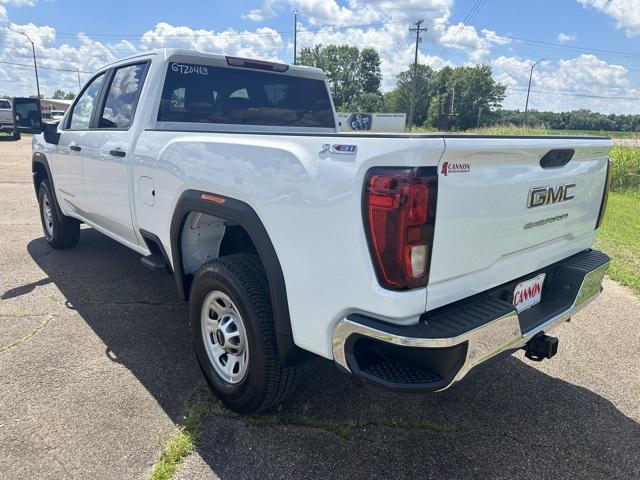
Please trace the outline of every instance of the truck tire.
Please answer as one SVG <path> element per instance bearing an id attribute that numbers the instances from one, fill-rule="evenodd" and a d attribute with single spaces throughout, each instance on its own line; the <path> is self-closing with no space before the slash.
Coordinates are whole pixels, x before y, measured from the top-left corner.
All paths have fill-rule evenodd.
<path id="1" fill-rule="evenodd" d="M 58 210 L 55 205 L 51 187 L 49 180 L 45 178 L 40 184 L 38 195 L 40 214 L 43 229 L 47 243 L 54 249 L 64 249 L 73 247 L 78 243 L 80 232 L 80 222 L 72 218 L 58 215 Z"/>
<path id="2" fill-rule="evenodd" d="M 195 351 L 199 364 L 210 387 L 228 408 L 239 413 L 251 413 L 267 409 L 283 401 L 297 385 L 300 375 L 299 367 L 284 367 L 279 361 L 272 310 L 267 280 L 257 255 L 247 254 L 236 254 L 215 259 L 200 268 L 193 279 L 189 304 L 189 315 Z"/>

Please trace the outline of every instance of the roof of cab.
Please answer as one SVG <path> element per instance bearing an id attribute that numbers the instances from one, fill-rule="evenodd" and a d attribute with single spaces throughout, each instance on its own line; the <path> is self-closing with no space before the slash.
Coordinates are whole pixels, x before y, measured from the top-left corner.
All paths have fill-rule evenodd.
<path id="1" fill-rule="evenodd" d="M 102 70 L 136 59 L 147 58 L 157 56 L 166 61 L 174 57 L 192 57 L 195 59 L 206 59 L 227 66 L 227 57 L 233 57 L 233 55 L 219 54 L 186 49 L 170 48 L 164 48 L 147 51 L 118 60 L 99 69 Z M 287 64 L 288 70 L 284 73 L 296 75 L 297 74 L 308 77 L 314 77 L 324 79 L 324 73 L 320 68 L 299 65 Z M 262 59 L 256 59 L 254 60 L 269 61 Z M 277 64 L 283 62 L 273 62 Z M 244 68 L 242 67 L 232 67 L 235 68 Z"/>

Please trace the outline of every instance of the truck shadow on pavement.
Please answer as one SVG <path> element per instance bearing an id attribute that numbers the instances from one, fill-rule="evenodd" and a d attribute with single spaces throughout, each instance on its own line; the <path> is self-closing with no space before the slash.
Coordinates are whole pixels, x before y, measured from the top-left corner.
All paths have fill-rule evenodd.
<path id="1" fill-rule="evenodd" d="M 245 419 L 228 415 L 214 415 L 206 419 L 195 456 L 188 458 L 177 478 L 213 477 L 211 470 L 221 478 L 374 478 L 378 477 L 463 478 L 568 478 L 640 478 L 640 425 L 617 410 L 611 402 L 589 390 L 545 374 L 514 356 L 495 362 L 469 376 L 464 382 L 438 394 L 395 394 L 339 372 L 330 362 L 318 359 L 305 364 L 303 381 L 295 394 L 274 413 Z M 52 252 L 42 237 L 28 243 L 30 256 L 65 296 L 68 308 L 74 308 L 107 347 L 104 355 L 126 367 L 152 395 L 176 424 L 183 419 L 185 398 L 203 383 L 192 351 L 186 305 L 179 301 L 171 275 L 147 270 L 140 264 L 138 255 L 92 229 L 83 229 L 79 245 L 73 250 Z M 12 297 L 29 291 L 33 288 L 26 284 L 4 294 Z"/>

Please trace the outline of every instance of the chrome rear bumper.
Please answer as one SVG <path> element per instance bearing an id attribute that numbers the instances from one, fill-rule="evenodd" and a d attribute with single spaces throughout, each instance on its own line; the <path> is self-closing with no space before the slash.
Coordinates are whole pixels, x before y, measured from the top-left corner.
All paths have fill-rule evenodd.
<path id="1" fill-rule="evenodd" d="M 444 389 L 463 378 L 472 368 L 503 352 L 510 351 L 523 347 L 532 338 L 542 332 L 547 333 L 571 317 L 599 295 L 603 278 L 611 260 L 604 254 L 593 250 L 577 255 L 555 265 L 554 283 L 543 290 L 543 302 L 529 310 L 539 309 L 537 312 L 524 311 L 519 315 L 509 303 L 493 298 L 479 298 L 439 314 L 422 318 L 419 326 L 399 327 L 358 315 L 354 315 L 341 320 L 333 331 L 333 358 L 343 369 L 394 389 L 435 391 Z M 451 352 L 457 351 L 458 361 L 452 360 L 448 363 L 456 364 L 451 372 L 444 371 L 437 365 L 426 366 L 427 370 L 441 370 L 432 381 L 420 381 L 431 378 L 427 375 L 422 377 L 411 369 L 421 370 L 414 360 L 408 365 L 404 365 L 407 355 L 406 348 Z M 376 376 L 381 370 L 379 365 L 370 371 L 360 365 L 357 348 L 363 351 L 370 349 L 377 350 L 382 361 L 393 362 L 383 368 L 383 381 L 377 381 Z M 397 386 L 392 382 L 394 373 L 410 379 L 410 385 L 400 379 Z M 386 357 L 395 355 L 393 346 L 401 347 L 400 360 L 390 360 Z M 369 351 L 366 363 L 377 362 Z M 439 362 L 438 357 L 427 362 Z M 545 306 L 545 296 L 550 298 Z M 454 332 L 450 337 L 446 332 Z"/>

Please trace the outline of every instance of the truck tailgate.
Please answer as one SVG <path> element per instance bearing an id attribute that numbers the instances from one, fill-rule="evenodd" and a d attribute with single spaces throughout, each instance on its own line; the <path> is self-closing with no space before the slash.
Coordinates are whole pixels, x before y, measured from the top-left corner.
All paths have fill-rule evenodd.
<path id="1" fill-rule="evenodd" d="M 437 208 L 434 240 L 427 297 L 427 311 L 508 282 L 588 248 L 592 245 L 606 178 L 607 158 L 611 143 L 610 139 L 542 138 L 450 138 L 445 139 L 446 149 L 439 163 Z M 567 164 L 560 161 L 571 149 L 573 154 Z M 544 157 L 551 151 L 564 153 Z"/>

